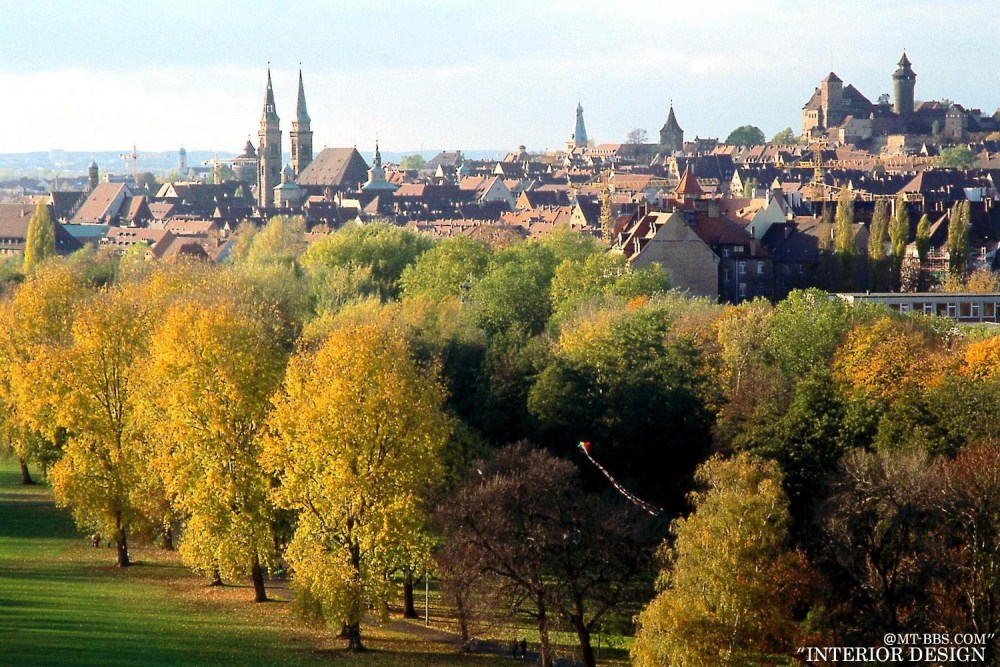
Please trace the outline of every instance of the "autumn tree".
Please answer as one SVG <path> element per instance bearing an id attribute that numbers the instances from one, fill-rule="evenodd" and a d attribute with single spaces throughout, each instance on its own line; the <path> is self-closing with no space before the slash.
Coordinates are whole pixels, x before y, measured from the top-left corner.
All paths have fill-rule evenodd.
<path id="1" fill-rule="evenodd" d="M 54 255 L 56 250 L 55 229 L 48 206 L 47 198 L 41 196 L 29 221 L 25 244 L 23 271 L 27 275 L 41 262 Z"/>
<path id="2" fill-rule="evenodd" d="M 931 599 L 932 583 L 944 564 L 940 540 L 934 537 L 942 517 L 930 508 L 934 493 L 934 474 L 923 452 L 893 450 L 870 453 L 858 450 L 845 456 L 840 475 L 831 495 L 820 512 L 821 547 L 816 550 L 816 565 L 826 573 L 831 590 L 825 595 L 829 619 L 845 642 L 857 645 L 876 641 L 886 632 L 900 632 L 909 627 L 926 627 L 934 620 Z"/>
<path id="3" fill-rule="evenodd" d="M 387 574 L 401 565 L 398 555 L 421 540 L 426 490 L 440 474 L 439 453 L 452 427 L 442 410 L 444 394 L 433 368 L 417 365 L 399 331 L 373 325 L 358 325 L 335 329 L 315 352 L 303 351 L 291 358 L 269 422 L 273 434 L 265 442 L 263 462 L 281 480 L 277 495 L 280 504 L 299 513 L 295 533 L 286 551 L 296 585 L 321 602 L 326 619 L 345 625 L 351 650 L 363 650 L 360 623 L 367 607 L 383 610 L 387 596 Z"/>
<path id="4" fill-rule="evenodd" d="M 670 665 L 708 666 L 749 664 L 753 657 L 788 650 L 795 632 L 792 610 L 797 600 L 796 586 L 800 563 L 786 547 L 790 518 L 777 464 L 743 453 L 730 460 L 713 458 L 700 468 L 697 477 L 701 488 L 690 495 L 694 510 L 688 517 L 675 520 L 672 525 L 673 543 L 662 548 L 664 567 L 658 582 L 659 592 L 639 616 L 632 658 L 639 667 Z"/>
<path id="5" fill-rule="evenodd" d="M 118 566 L 129 566 L 128 537 L 132 522 L 142 518 L 139 509 L 148 464 L 141 446 L 138 413 L 134 398 L 141 381 L 140 360 L 148 345 L 152 318 L 147 305 L 130 292 L 127 285 L 119 285 L 105 290 L 77 307 L 70 344 L 57 351 L 48 370 L 55 380 L 55 390 L 47 399 L 56 413 L 57 426 L 66 430 L 63 455 L 51 469 L 50 476 L 57 504 L 70 507 L 78 526 L 96 531 L 112 539 L 116 545 Z"/>
<path id="6" fill-rule="evenodd" d="M 626 143 L 635 145 L 648 143 L 648 132 L 642 128 L 635 128 L 627 133 Z"/>
<path id="7" fill-rule="evenodd" d="M 790 127 L 788 127 L 780 131 L 773 136 L 770 142 L 773 145 L 784 146 L 797 144 L 798 140 L 795 135 L 794 130 Z"/>
<path id="8" fill-rule="evenodd" d="M 875 206 L 870 226 L 868 245 L 868 255 L 870 262 L 871 275 L 870 279 L 871 289 L 878 290 L 883 284 L 882 276 L 885 270 L 886 246 L 888 239 L 889 216 L 887 204 L 884 200 L 878 200 Z"/>
<path id="9" fill-rule="evenodd" d="M 0 419 L 6 444 L 19 460 L 23 483 L 32 483 L 28 468 L 29 462 L 45 470 L 60 454 L 54 439 L 59 435 L 53 425 L 55 421 L 54 410 L 45 398 L 54 388 L 50 365 L 52 358 L 70 339 L 75 305 L 87 294 L 87 287 L 82 278 L 86 275 L 76 264 L 63 260 L 41 266 L 7 298 L 0 303 Z"/>
<path id="10" fill-rule="evenodd" d="M 495 595 L 510 608 L 528 613 L 537 622 L 542 665 L 553 665 L 554 656 L 549 634 L 559 623 L 576 633 L 584 666 L 596 665 L 590 635 L 601 619 L 629 598 L 629 586 L 641 571 L 648 532 L 638 513 L 620 503 L 582 492 L 573 463 L 522 443 L 502 448 L 493 458 L 476 463 L 463 486 L 437 510 L 437 520 L 443 531 L 446 546 L 440 554 L 448 572 L 466 586 L 471 573 L 495 582 Z"/>
<path id="11" fill-rule="evenodd" d="M 150 436 L 155 451 L 154 460 L 177 507 L 186 519 L 180 550 L 185 562 L 198 572 L 232 578 L 250 575 L 257 602 L 266 600 L 262 571 L 274 555 L 270 482 L 259 464 L 262 431 L 270 406 L 270 397 L 280 380 L 285 358 L 274 312 L 235 290 L 226 294 L 184 300 L 169 306 L 154 334 L 157 342 L 146 370 Z"/>

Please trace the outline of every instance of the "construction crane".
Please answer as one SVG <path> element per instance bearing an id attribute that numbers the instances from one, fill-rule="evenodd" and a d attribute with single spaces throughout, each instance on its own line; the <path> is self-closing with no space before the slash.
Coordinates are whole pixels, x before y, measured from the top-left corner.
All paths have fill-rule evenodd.
<path id="1" fill-rule="evenodd" d="M 134 144 L 131 153 L 121 153 L 119 156 L 126 165 L 125 167 L 127 171 L 127 161 L 131 159 L 133 166 L 133 176 L 134 186 L 138 188 L 138 176 L 137 163 L 138 157 L 136 147 Z"/>
<path id="2" fill-rule="evenodd" d="M 220 183 L 220 169 L 222 164 L 230 164 L 236 162 L 236 158 L 219 160 L 218 153 L 216 150 L 213 159 L 202 161 L 204 166 L 213 166 L 213 181 L 216 185 Z"/>

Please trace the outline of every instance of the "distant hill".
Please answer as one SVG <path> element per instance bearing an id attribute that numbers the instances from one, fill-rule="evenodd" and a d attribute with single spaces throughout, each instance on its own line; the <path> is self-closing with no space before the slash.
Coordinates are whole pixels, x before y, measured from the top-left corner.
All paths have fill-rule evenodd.
<path id="1" fill-rule="evenodd" d="M 119 156 L 131 152 L 130 147 L 118 150 L 93 152 L 53 150 L 22 153 L 0 153 L 0 175 L 7 178 L 25 175 L 40 175 L 54 173 L 65 176 L 85 175 L 92 159 L 96 162 L 101 173 L 130 173 L 132 169 L 131 161 L 125 161 Z M 139 172 L 148 171 L 162 177 L 178 168 L 179 158 L 177 151 L 155 152 L 137 151 Z M 187 150 L 187 167 L 203 167 L 217 157 L 221 160 L 228 160 L 236 157 L 236 153 L 198 150 Z M 427 160 L 436 155 L 443 149 L 426 149 L 397 152 L 382 151 L 383 161 L 398 163 L 403 156 L 419 153 Z M 463 155 L 472 160 L 484 160 L 501 159 L 509 150 L 462 150 Z M 370 151 L 360 150 L 366 161 L 371 162 L 372 156 Z M 290 162 L 290 157 L 287 153 L 283 156 L 285 163 Z"/>

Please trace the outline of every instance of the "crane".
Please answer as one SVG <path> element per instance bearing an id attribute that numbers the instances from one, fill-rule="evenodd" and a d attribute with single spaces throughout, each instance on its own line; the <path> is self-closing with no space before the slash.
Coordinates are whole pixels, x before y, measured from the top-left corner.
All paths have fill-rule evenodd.
<path id="1" fill-rule="evenodd" d="M 222 164 L 230 164 L 236 162 L 236 158 L 230 159 L 224 159 L 220 160 L 218 156 L 218 152 L 216 151 L 213 159 L 203 161 L 203 165 L 207 166 L 211 165 L 213 168 L 213 180 L 215 184 L 220 184 L 220 168 Z"/>
<path id="2" fill-rule="evenodd" d="M 133 166 L 133 179 L 135 187 L 138 188 L 138 178 L 137 163 L 138 157 L 136 147 L 134 144 L 131 153 L 123 153 L 118 156 L 126 163 L 126 171 L 127 169 L 127 161 L 131 159 Z"/>

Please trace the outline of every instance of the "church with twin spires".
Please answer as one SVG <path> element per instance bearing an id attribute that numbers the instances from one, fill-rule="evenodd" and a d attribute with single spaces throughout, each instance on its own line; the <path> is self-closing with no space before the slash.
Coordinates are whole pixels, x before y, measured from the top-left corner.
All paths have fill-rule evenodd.
<path id="1" fill-rule="evenodd" d="M 299 72 L 296 113 L 289 135 L 291 146 L 291 164 L 286 173 L 282 169 L 282 149 L 280 119 L 277 115 L 272 85 L 270 67 L 268 67 L 264 106 L 258 134 L 259 144 L 256 151 L 257 163 L 257 205 L 262 208 L 272 208 L 275 204 L 275 188 L 298 177 L 313 160 L 313 134 L 311 130 L 311 120 L 307 111 L 301 68 Z"/>

